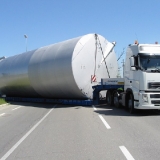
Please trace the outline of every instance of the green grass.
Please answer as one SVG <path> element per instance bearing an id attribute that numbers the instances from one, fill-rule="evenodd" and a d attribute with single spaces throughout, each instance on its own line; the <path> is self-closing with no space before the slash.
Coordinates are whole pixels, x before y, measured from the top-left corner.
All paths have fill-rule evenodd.
<path id="1" fill-rule="evenodd" d="M 0 106 L 1 104 L 5 104 L 8 103 L 4 100 L 6 99 L 0 98 Z"/>

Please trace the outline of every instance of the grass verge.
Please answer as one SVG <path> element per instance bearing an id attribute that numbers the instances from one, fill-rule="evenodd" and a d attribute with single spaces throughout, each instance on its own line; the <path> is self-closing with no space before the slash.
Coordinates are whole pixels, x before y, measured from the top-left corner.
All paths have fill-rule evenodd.
<path id="1" fill-rule="evenodd" d="M 6 99 L 0 98 L 0 105 L 8 103 L 4 100 Z"/>

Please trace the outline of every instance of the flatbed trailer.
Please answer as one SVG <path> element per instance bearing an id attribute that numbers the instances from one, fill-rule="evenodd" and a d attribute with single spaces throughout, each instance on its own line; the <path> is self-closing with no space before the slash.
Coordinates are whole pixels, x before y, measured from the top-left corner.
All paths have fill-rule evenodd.
<path id="1" fill-rule="evenodd" d="M 102 91 L 107 90 L 108 91 L 112 91 L 120 89 L 124 90 L 122 89 L 124 89 L 124 85 L 116 85 L 104 84 L 106 85 L 101 84 L 100 85 L 96 85 L 92 87 L 93 89 L 93 104 L 96 105 L 100 104 L 100 99 L 99 95 L 101 94 L 98 94 Z"/>
<path id="2" fill-rule="evenodd" d="M 57 104 L 72 105 L 76 105 L 87 106 L 91 106 L 93 103 L 93 101 L 88 99 L 89 100 L 80 100 L 72 99 L 74 100 L 70 99 L 54 99 L 38 98 L 33 98 L 17 97 L 5 97 L 6 102 L 7 101 L 16 102 L 25 102 L 40 103 L 50 103 Z"/>

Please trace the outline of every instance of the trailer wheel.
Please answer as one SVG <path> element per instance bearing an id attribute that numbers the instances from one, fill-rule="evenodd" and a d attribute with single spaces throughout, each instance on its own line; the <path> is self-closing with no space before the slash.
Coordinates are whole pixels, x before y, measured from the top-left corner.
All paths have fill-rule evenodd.
<path id="1" fill-rule="evenodd" d="M 127 106 L 128 104 L 129 113 L 133 114 L 135 110 L 134 107 L 134 98 L 132 93 L 129 93 L 128 99 L 129 97 L 128 102 L 128 103 Z"/>
<path id="2" fill-rule="evenodd" d="M 112 96 L 112 92 L 109 90 L 108 89 L 106 96 L 106 101 L 108 105 L 112 105 L 113 103 Z"/>
<path id="3" fill-rule="evenodd" d="M 113 96 L 113 104 L 116 108 L 120 108 L 121 106 L 121 104 L 119 102 L 119 93 L 116 91 L 114 91 Z"/>

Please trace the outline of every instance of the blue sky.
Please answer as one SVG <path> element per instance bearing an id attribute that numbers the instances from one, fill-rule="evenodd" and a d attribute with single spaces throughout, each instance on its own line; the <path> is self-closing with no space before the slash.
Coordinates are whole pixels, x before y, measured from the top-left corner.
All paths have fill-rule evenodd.
<path id="1" fill-rule="evenodd" d="M 97 33 L 102 35 L 109 41 L 116 41 L 117 43 L 115 50 L 118 56 L 122 51 L 125 48 L 135 40 L 138 39 L 139 43 L 155 43 L 157 40 L 160 44 L 160 0 L 90 0 L 23 0 L 0 0 L 0 56 L 10 56 L 24 52 L 26 51 L 24 34 L 27 34 L 28 38 L 28 50 L 32 50 L 43 46 L 58 42 L 90 33 Z M 123 58 L 118 62 L 121 64 Z"/>

